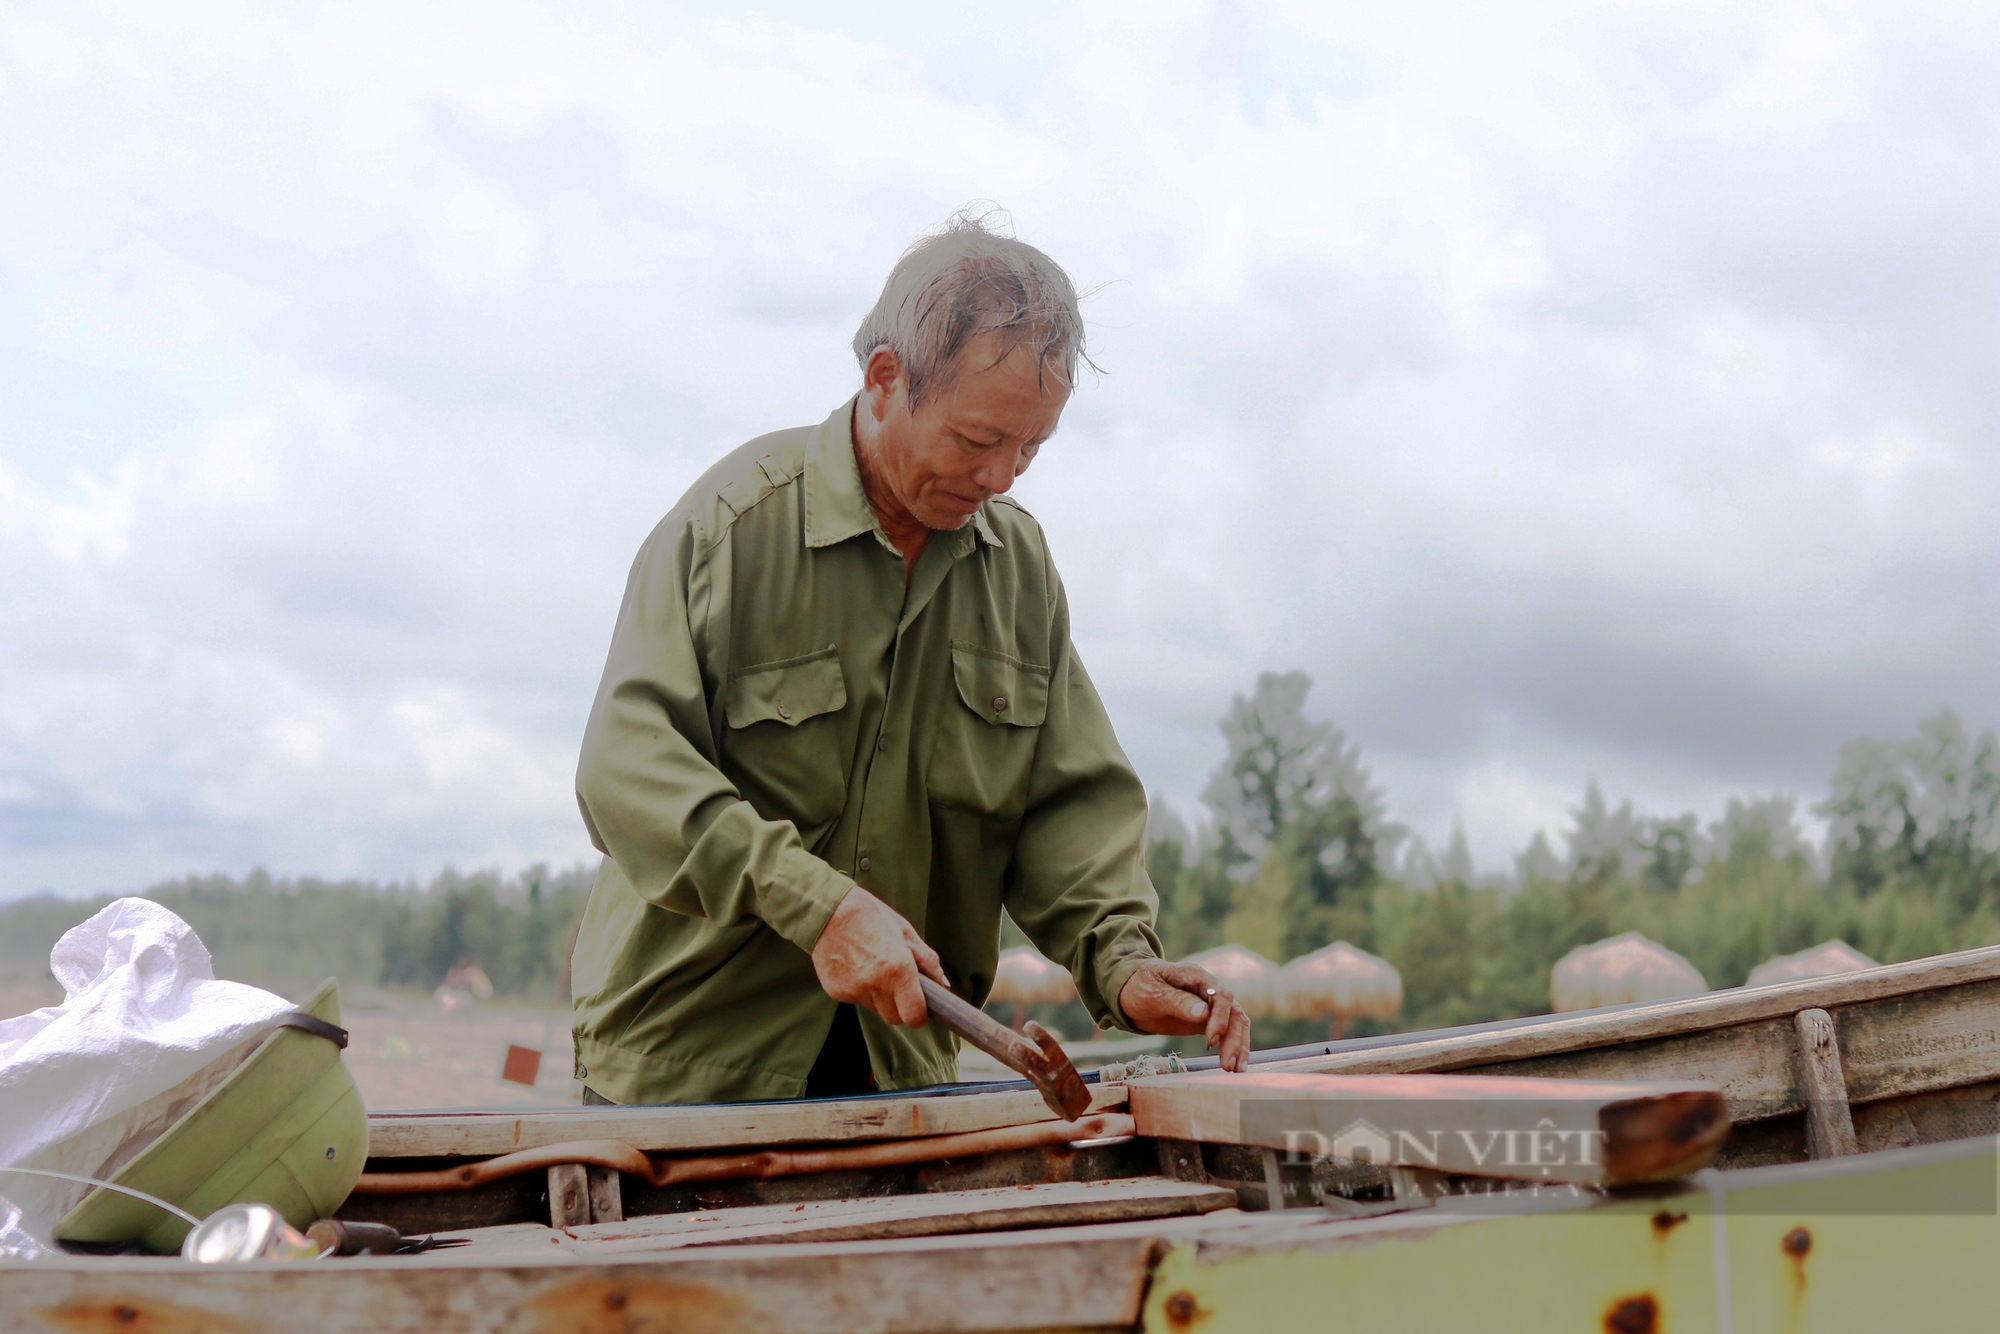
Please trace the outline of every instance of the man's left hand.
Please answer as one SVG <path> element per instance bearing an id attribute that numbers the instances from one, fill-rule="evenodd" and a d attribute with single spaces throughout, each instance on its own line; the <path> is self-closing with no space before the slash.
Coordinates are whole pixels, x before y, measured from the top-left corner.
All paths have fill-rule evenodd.
<path id="1" fill-rule="evenodd" d="M 1219 1049 L 1220 1063 L 1224 1070 L 1239 1072 L 1245 1069 L 1250 1048 L 1250 1019 L 1229 991 L 1207 971 L 1195 965 L 1148 962 L 1131 975 L 1119 993 L 1119 1009 L 1139 1032 L 1180 1035 L 1203 1033 L 1209 1047 Z"/>

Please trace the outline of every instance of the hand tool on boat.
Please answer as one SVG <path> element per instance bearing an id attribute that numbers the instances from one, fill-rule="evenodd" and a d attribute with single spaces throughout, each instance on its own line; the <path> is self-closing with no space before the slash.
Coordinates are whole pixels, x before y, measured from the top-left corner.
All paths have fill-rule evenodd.
<path id="1" fill-rule="evenodd" d="M 1054 1035 L 1033 1020 L 1026 1022 L 1023 1034 L 1006 1027 L 932 979 L 920 975 L 919 980 L 932 1019 L 1033 1082 L 1050 1108 L 1063 1120 L 1076 1120 L 1089 1110 L 1090 1095 L 1074 1066 Z"/>

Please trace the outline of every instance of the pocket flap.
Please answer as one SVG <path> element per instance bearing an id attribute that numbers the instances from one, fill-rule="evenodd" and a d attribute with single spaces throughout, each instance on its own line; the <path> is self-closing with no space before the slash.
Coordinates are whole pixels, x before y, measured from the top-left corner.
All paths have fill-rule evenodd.
<path id="1" fill-rule="evenodd" d="M 840 711 L 846 705 L 847 697 L 836 645 L 807 655 L 737 669 L 729 675 L 723 705 L 729 726 L 740 729 L 762 721 L 776 721 L 792 727 L 813 716 Z"/>
<path id="2" fill-rule="evenodd" d="M 1025 727 L 1042 725 L 1046 716 L 1050 671 L 1049 667 L 1025 663 L 1001 652 L 956 641 L 952 645 L 953 672 L 959 695 L 968 708 L 992 725 L 1008 724 Z"/>

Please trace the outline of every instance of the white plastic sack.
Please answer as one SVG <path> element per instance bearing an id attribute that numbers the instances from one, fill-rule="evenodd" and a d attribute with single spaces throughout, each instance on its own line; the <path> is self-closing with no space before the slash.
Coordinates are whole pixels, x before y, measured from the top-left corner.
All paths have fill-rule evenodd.
<path id="1" fill-rule="evenodd" d="M 280 996 L 247 985 L 214 979 L 210 954 L 187 923 L 167 909 L 146 899 L 117 900 L 64 935 L 51 953 L 51 971 L 66 991 L 64 1003 L 0 1023 L 0 1166 L 33 1167 L 104 1178 L 134 1157 L 245 1060 L 275 1019 L 296 1007 Z M 88 1186 L 0 1173 L 0 1193 L 19 1207 L 20 1219 L 10 1227 L 48 1243 L 52 1227 L 89 1190 Z"/>

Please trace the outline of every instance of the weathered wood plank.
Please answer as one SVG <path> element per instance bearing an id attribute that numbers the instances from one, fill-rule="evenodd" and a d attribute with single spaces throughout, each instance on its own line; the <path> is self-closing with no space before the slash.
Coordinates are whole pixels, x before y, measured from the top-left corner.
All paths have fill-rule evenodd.
<path id="1" fill-rule="evenodd" d="M 2000 1077 L 2000 982 L 1986 982 L 1842 1007 L 1833 1011 L 1850 1102 L 1859 1104 L 1901 1094 L 1962 1086 Z"/>
<path id="2" fill-rule="evenodd" d="M 591 1222 L 599 1223 L 623 1221 L 624 1216 L 621 1173 L 604 1167 L 590 1166 L 586 1170 L 588 1179 Z"/>
<path id="3" fill-rule="evenodd" d="M 383 1112 L 370 1115 L 370 1159 L 457 1156 L 484 1157 L 573 1140 L 612 1139 L 652 1152 L 915 1137 L 984 1130 L 1056 1119 L 1036 1091 L 1029 1089 L 955 1096 L 682 1106 L 570 1108 L 528 1111 L 462 1112 Z M 1123 1106 L 1123 1086 L 1092 1086 L 1093 1112 Z"/>
<path id="4" fill-rule="evenodd" d="M 1824 1009 L 1806 1009 L 1794 1017 L 1800 1056 L 1800 1081 L 1805 1091 L 1808 1152 L 1813 1160 L 1859 1153 L 1849 1106 L 1840 1050 L 1833 1020 Z"/>
<path id="5" fill-rule="evenodd" d="M 1204 1163 L 1200 1144 L 1192 1141 L 1167 1138 L 1160 1138 L 1155 1141 L 1160 1174 L 1170 1180 L 1196 1182 L 1206 1182 L 1208 1178 Z"/>
<path id="6" fill-rule="evenodd" d="M 2000 1079 L 1984 1083 L 1876 1101 L 1851 1108 L 1856 1136 L 1861 1153 L 2000 1134 Z"/>
<path id="7" fill-rule="evenodd" d="M 1286 1071 L 1309 1068 L 1335 1074 L 1430 1071 L 1551 1078 L 1689 1080 L 1712 1083 L 1724 1091 L 1732 1119 L 1740 1123 L 1797 1115 L 1807 1104 L 1797 1032 L 1789 1012 L 1785 1016 L 1605 1043 L 1606 1030 L 1594 1021 L 1559 1021 L 1536 1026 L 1533 1041 L 1516 1041 L 1527 1029 L 1441 1040 L 1392 1049 L 1258 1066 L 1259 1070 Z M 2000 1079 L 2000 982 L 1978 981 L 1942 987 L 1935 991 L 1861 1000 L 1832 1011 L 1852 1105 Z M 1682 1017 L 1689 1025 L 1717 1016 L 1714 1008 Z M 1795 1000 L 1804 983 L 1788 987 Z"/>
<path id="8" fill-rule="evenodd" d="M 1453 1070 L 1677 1035 L 1694 1030 L 1723 1028 L 1766 1020 L 1785 1021 L 1804 1008 L 1822 1008 L 1830 1011 L 1940 989 L 2000 982 L 2000 945 L 1842 974 L 1756 988 L 1734 988 L 1679 1000 L 1597 1014 L 1552 1017 L 1542 1023 L 1361 1051 L 1319 1055 L 1259 1067 L 1272 1070 L 1383 1073 Z M 1843 1051 L 1850 1046 L 1843 1031 Z"/>
<path id="9" fill-rule="evenodd" d="M 589 1222 L 591 1217 L 588 1172 L 582 1164 L 569 1163 L 552 1166 L 546 1169 L 551 1227 L 564 1228 Z"/>
<path id="10" fill-rule="evenodd" d="M 1254 1071 L 1229 1078 L 1184 1073 L 1137 1080 L 1130 1085 L 1131 1110 L 1141 1134 L 1423 1167 L 1460 1174 L 1610 1185 L 1669 1179 L 1707 1165 L 1730 1128 L 1719 1091 L 1701 1085 L 1502 1078 L 1463 1075 L 1341 1076 Z M 1265 1176 L 1276 1170 L 1267 1156 Z"/>
<path id="11" fill-rule="evenodd" d="M 1714 1085 L 1725 1093 L 1733 1120 L 1754 1120 L 1798 1111 L 1805 1105 L 1798 1081 L 1796 1034 L 1789 1017 L 1709 1030 L 1697 1030 L 1662 1038 L 1457 1068 L 1457 1073 L 1518 1077 L 1700 1082 Z"/>
<path id="12" fill-rule="evenodd" d="M 282 1327 L 375 1334 L 563 1334 L 601 1330 L 669 1330 L 682 1334 L 976 1334 L 1001 1331 L 1131 1327 L 1137 1323 L 1155 1243 L 1150 1224 L 1111 1232 L 1073 1230 L 831 1244 L 684 1250 L 643 1258 L 579 1263 L 553 1246 L 547 1261 L 493 1266 L 452 1251 L 424 1257 L 368 1257 L 290 1266 L 192 1267 L 175 1260 L 75 1259 L 17 1267 L 0 1286 L 0 1328 L 68 1334 L 120 1334 L 133 1330 L 244 1332 Z"/>
<path id="13" fill-rule="evenodd" d="M 1037 1148 L 959 1160 L 764 1180 L 723 1181 L 655 1187 L 636 1177 L 621 1177 L 621 1202 L 627 1217 L 720 1208 L 970 1189 L 1077 1180 L 1096 1180 L 1154 1174 L 1156 1154 L 1148 1141 L 1083 1149 Z M 535 1173 L 460 1193 L 407 1196 L 351 1196 L 337 1213 L 343 1219 L 389 1223 L 407 1235 L 524 1222 L 547 1225 L 546 1174 Z"/>
<path id="14" fill-rule="evenodd" d="M 1235 1192 L 1214 1186 L 1136 1178 L 1088 1183 L 1065 1183 L 875 1199 L 855 1199 L 706 1211 L 579 1226 L 560 1231 L 513 1227 L 461 1233 L 477 1256 L 490 1262 L 547 1255 L 552 1247 L 577 1260 L 707 1246 L 844 1241 L 949 1235 L 1163 1218 L 1206 1213 L 1236 1206 Z"/>

